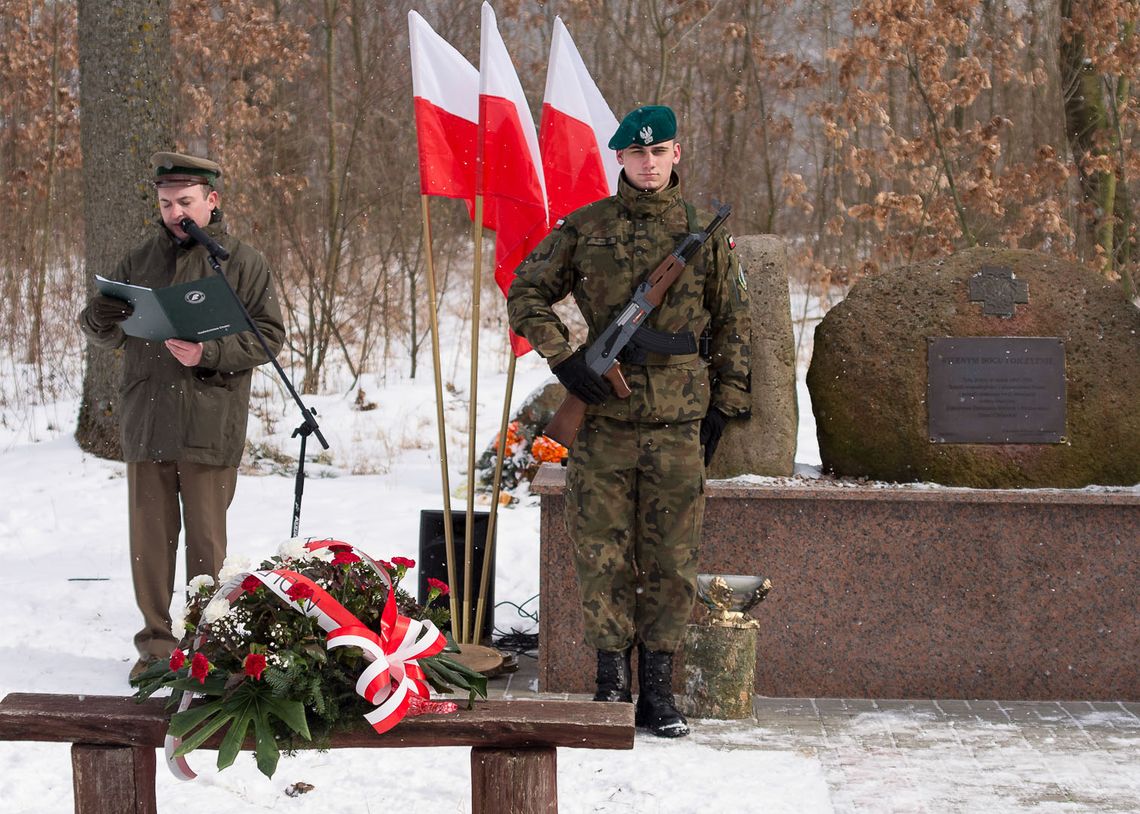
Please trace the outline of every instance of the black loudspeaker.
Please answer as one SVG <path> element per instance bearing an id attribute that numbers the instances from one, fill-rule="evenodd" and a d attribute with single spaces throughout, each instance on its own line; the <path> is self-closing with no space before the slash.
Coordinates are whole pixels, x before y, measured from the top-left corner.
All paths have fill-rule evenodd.
<path id="1" fill-rule="evenodd" d="M 429 577 L 448 583 L 446 556 L 444 514 L 443 510 L 421 510 L 419 545 L 417 600 L 422 604 L 426 600 L 429 590 L 427 582 Z M 472 597 L 469 624 L 474 626 L 482 572 L 489 517 L 488 512 L 474 512 L 473 537 Z M 455 560 L 453 567 L 456 583 L 449 586 L 455 595 L 461 618 L 463 611 L 464 566 L 466 547 L 466 512 L 453 510 L 451 514 Z M 478 643 L 490 644 L 494 628 L 495 576 L 494 563 L 495 553 L 493 545 L 492 549 L 483 626 Z M 436 604 L 450 604 L 449 596 L 436 599 Z M 454 620 L 456 629 L 462 630 L 462 618 Z"/>

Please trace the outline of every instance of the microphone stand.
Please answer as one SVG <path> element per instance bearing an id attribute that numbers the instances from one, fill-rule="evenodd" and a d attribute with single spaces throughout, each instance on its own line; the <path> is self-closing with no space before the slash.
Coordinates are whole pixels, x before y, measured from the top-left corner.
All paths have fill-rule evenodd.
<path id="1" fill-rule="evenodd" d="M 304 469 L 307 440 L 310 435 L 314 435 L 325 450 L 330 447 L 320 430 L 315 418 L 316 412 L 306 407 L 291 381 L 271 350 L 265 337 L 257 326 L 229 280 L 225 276 L 219 261 L 229 259 L 229 252 L 217 243 L 191 219 L 185 217 L 179 224 L 182 230 L 207 250 L 209 261 L 214 271 L 224 282 L 234 301 L 240 308 L 249 329 L 253 332 L 301 413 L 303 420 L 290 437 L 300 437 L 300 455 L 295 479 L 294 500 L 290 538 L 298 537 L 301 505 L 304 487 Z"/>

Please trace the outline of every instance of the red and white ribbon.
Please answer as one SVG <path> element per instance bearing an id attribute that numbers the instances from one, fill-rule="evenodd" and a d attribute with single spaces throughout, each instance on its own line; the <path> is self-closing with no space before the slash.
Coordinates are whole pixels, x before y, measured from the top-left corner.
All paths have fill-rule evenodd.
<path id="1" fill-rule="evenodd" d="M 393 584 L 387 570 L 350 544 L 330 539 L 308 541 L 304 547 L 310 552 L 328 549 L 354 552 L 381 577 L 388 589 L 378 634 L 367 627 L 326 591 L 306 576 L 286 568 L 241 573 L 224 584 L 215 594 L 232 605 L 245 591 L 241 584 L 252 575 L 285 603 L 304 615 L 314 618 L 327 635 L 326 648 L 357 646 L 369 663 L 358 679 L 355 691 L 378 708 L 364 716 L 378 734 L 388 731 L 407 715 L 414 699 L 426 703 L 431 691 L 417 660 L 442 652 L 447 641 L 432 622 L 415 620 L 398 614 Z M 184 757 L 173 755 L 182 740 L 166 735 L 165 748 L 168 767 L 178 779 L 189 780 L 197 777 Z M 288 593 L 293 585 L 304 584 L 313 592 L 310 599 L 294 600 Z M 178 712 L 188 709 L 194 697 L 193 693 L 183 692 Z M 205 639 L 201 623 L 191 649 L 196 651 Z M 417 709 L 427 707 L 425 703 L 416 703 Z"/>

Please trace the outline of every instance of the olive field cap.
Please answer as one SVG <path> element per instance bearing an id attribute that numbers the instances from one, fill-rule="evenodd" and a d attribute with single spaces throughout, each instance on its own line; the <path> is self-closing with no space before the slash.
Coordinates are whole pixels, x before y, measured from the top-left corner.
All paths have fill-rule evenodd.
<path id="1" fill-rule="evenodd" d="M 168 186 L 181 186 L 193 184 L 201 184 L 213 186 L 222 173 L 220 166 L 209 159 L 171 152 L 157 152 L 150 158 L 154 173 L 154 183 L 155 187 Z"/>
<path id="2" fill-rule="evenodd" d="M 637 108 L 626 115 L 608 144 L 610 149 L 621 150 L 635 144 L 646 146 L 673 139 L 676 134 L 676 118 L 672 109 L 666 106 L 651 105 Z"/>

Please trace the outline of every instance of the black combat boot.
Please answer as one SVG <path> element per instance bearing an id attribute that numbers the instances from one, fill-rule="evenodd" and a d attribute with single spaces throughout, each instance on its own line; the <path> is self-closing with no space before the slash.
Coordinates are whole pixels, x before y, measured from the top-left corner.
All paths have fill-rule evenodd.
<path id="1" fill-rule="evenodd" d="M 597 669 L 596 678 L 597 690 L 593 700 L 607 702 L 632 702 L 631 687 L 631 649 L 627 648 L 621 651 L 597 651 Z"/>
<path id="2" fill-rule="evenodd" d="M 685 717 L 677 710 L 672 690 L 672 652 L 650 651 L 643 645 L 639 643 L 639 662 L 638 666 L 639 692 L 635 713 L 635 726 L 649 730 L 653 734 L 660 737 L 681 737 L 690 733 Z"/>

